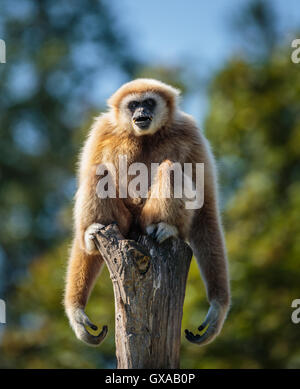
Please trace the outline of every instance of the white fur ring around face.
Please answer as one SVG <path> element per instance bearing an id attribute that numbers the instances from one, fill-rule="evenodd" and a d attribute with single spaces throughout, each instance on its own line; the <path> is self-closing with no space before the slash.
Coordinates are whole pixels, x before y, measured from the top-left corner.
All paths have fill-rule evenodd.
<path id="1" fill-rule="evenodd" d="M 92 252 L 96 250 L 98 250 L 97 249 L 94 242 L 95 234 L 97 234 L 100 230 L 104 228 L 105 226 L 99 223 L 92 223 L 86 230 L 84 236 L 85 247 L 88 252 Z"/>

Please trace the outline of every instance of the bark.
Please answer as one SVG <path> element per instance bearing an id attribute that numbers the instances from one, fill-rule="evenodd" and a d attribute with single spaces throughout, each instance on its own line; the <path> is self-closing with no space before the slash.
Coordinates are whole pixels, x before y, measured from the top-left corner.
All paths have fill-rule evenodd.
<path id="1" fill-rule="evenodd" d="M 111 224 L 96 235 L 95 242 L 108 268 L 113 285 L 115 301 L 115 331 L 117 367 L 121 369 L 136 368 L 179 368 L 180 356 L 181 325 L 186 284 L 192 253 L 190 247 L 183 241 L 171 238 L 159 245 L 149 236 L 139 236 L 137 241 L 125 239 L 120 233 L 116 224 Z"/>

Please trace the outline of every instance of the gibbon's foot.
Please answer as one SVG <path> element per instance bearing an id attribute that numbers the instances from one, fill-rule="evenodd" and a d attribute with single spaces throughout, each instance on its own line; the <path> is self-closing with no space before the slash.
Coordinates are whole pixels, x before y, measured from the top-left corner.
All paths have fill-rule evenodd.
<path id="1" fill-rule="evenodd" d="M 97 331 L 98 327 L 91 322 L 86 314 L 82 308 L 71 308 L 67 310 L 67 314 L 69 318 L 70 324 L 74 331 L 78 339 L 90 345 L 95 346 L 99 345 L 103 341 L 108 331 L 108 326 L 103 326 L 102 330 L 98 335 L 94 335 L 90 334 L 86 328 L 87 327 L 91 328 L 92 330 Z"/>
<path id="2" fill-rule="evenodd" d="M 146 227 L 146 230 L 147 234 L 151 236 L 159 242 L 157 243 L 161 243 L 167 239 L 171 237 L 177 237 L 178 235 L 178 229 L 174 226 L 168 224 L 164 222 L 161 222 L 157 224 L 152 224 Z"/>
<path id="3" fill-rule="evenodd" d="M 84 236 L 85 247 L 87 251 L 87 252 L 91 252 L 98 251 L 94 242 L 95 233 L 96 235 L 100 230 L 104 228 L 105 226 L 99 223 L 92 223 L 86 230 Z"/>
<path id="4" fill-rule="evenodd" d="M 209 309 L 206 317 L 204 321 L 198 328 L 199 332 L 206 331 L 202 334 L 198 334 L 194 335 L 193 333 L 186 329 L 185 332 L 186 339 L 192 343 L 200 345 L 204 345 L 212 342 L 215 338 L 220 332 L 222 328 L 225 318 L 227 309 L 226 309 L 216 302 L 212 302 L 212 303 Z"/>

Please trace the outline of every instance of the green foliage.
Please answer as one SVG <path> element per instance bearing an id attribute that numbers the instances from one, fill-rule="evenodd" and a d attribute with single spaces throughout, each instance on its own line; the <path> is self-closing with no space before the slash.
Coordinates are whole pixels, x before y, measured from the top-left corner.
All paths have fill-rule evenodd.
<path id="1" fill-rule="evenodd" d="M 22 0 L 1 0 L 0 25 L 1 38 L 7 41 L 7 63 L 0 66 L 0 220 L 0 267 L 4 262 L 3 275 L 0 280 L 0 290 L 2 297 L 8 286 L 13 286 L 15 279 L 15 269 L 21 272 L 32 257 L 62 241 L 70 232 L 69 218 L 66 224 L 62 210 L 71 200 L 75 189 L 74 168 L 80 146 L 76 133 L 88 116 L 90 121 L 95 110 L 104 103 L 103 96 L 97 97 L 95 85 L 99 85 L 99 91 L 107 86 L 107 76 L 125 78 L 131 76 L 137 66 L 131 55 L 128 40 L 118 27 L 105 1 L 81 0 L 74 2 L 61 2 Z"/>
<path id="2" fill-rule="evenodd" d="M 231 61 L 215 78 L 210 91 L 211 107 L 206 124 L 206 133 L 213 146 L 221 173 L 221 189 L 228 201 L 224 205 L 224 221 L 230 266 L 232 290 L 232 308 L 220 338 L 212 345 L 197 351 L 188 346 L 184 353 L 184 367 L 253 368 L 300 368 L 300 352 L 298 344 L 298 328 L 291 320 L 291 302 L 300 296 L 299 280 L 300 276 L 299 260 L 300 248 L 299 236 L 300 232 L 299 214 L 300 210 L 300 155 L 299 150 L 300 124 L 300 70 L 290 60 L 289 52 L 277 50 L 266 64 L 253 65 L 237 59 Z M 188 326 L 197 324 L 194 313 Z M 194 305 L 188 312 L 196 310 Z M 189 287 L 196 288 L 194 283 Z"/>
<path id="3" fill-rule="evenodd" d="M 298 327 L 291 322 L 291 301 L 300 296 L 298 259 L 300 252 L 299 235 L 300 231 L 299 218 L 300 206 L 299 159 L 299 94 L 300 76 L 297 67 L 290 62 L 288 53 L 277 51 L 267 64 L 256 66 L 237 59 L 229 63 L 214 79 L 210 92 L 211 106 L 206 125 L 206 133 L 213 146 L 221 173 L 220 188 L 226 200 L 223 211 L 230 266 L 232 290 L 232 308 L 221 335 L 215 342 L 208 346 L 199 348 L 182 340 L 182 368 L 298 368 L 300 364 L 300 354 L 298 344 Z M 110 331 L 108 337 L 98 350 L 92 349 L 79 343 L 68 326 L 61 307 L 63 276 L 67 253 L 66 245 L 42 258 L 38 258 L 30 268 L 30 278 L 19 286 L 12 308 L 21 315 L 15 326 L 9 325 L 3 340 L 3 365 L 14 366 L 17 360 L 20 367 L 110 367 L 114 365 L 113 319 L 114 313 L 112 288 L 107 272 L 102 275 L 88 305 L 88 314 L 101 325 L 108 324 Z M 208 307 L 197 267 L 194 260 L 189 277 L 184 309 L 183 328 L 195 329 L 205 315 Z"/>
<path id="4" fill-rule="evenodd" d="M 77 340 L 68 324 L 62 303 L 65 272 L 68 252 L 67 243 L 51 251 L 45 256 L 36 258 L 30 267 L 29 274 L 25 281 L 21 282 L 7 305 L 9 316 L 7 327 L 2 340 L 0 359 L 0 366 L 10 368 L 16 367 L 21 368 L 111 368 L 115 367 L 114 346 L 114 309 L 112 285 L 108 275 L 107 269 L 104 270 L 100 281 L 93 292 L 87 311 L 88 315 L 100 326 L 107 324 L 109 328 L 109 333 L 101 348 L 92 348 Z"/>
<path id="5" fill-rule="evenodd" d="M 80 96 L 88 96 L 77 91 L 88 90 L 96 73 L 97 61 L 85 64 L 71 60 L 72 47 L 88 37 L 88 42 L 98 43 L 110 63 L 112 54 L 127 75 L 132 71 L 130 56 L 124 54 L 126 46 L 119 39 L 107 8 L 100 2 L 87 1 L 88 7 L 60 5 L 54 12 L 48 1 L 46 9 L 39 1 L 23 18 L 14 16 L 9 4 L 16 3 L 7 1 L 0 19 L 12 43 L 8 58 L 28 62 L 34 69 L 34 88 L 26 87 L 26 97 L 12 87 L 13 67 L 0 68 L 1 95 L 0 100 L 0 217 L 1 255 L 7 258 L 6 272 L 1 274 L 2 286 L 6 277 L 14 286 L 7 298 L 8 321 L 1 340 L 0 366 L 12 368 L 109 368 L 115 366 L 114 347 L 114 310 L 112 286 L 106 268 L 95 288 L 87 308 L 88 315 L 100 326 L 108 324 L 109 334 L 100 348 L 91 348 L 77 341 L 67 322 L 62 305 L 64 278 L 70 236 L 68 229 L 71 219 L 69 209 L 73 192 L 74 161 L 83 137 L 83 131 L 78 131 L 85 119 L 95 108 L 91 101 L 82 106 Z M 213 344 L 199 348 L 182 338 L 181 367 L 186 368 L 300 368 L 300 350 L 298 344 L 298 326 L 291 321 L 291 301 L 300 297 L 299 237 L 300 191 L 300 79 L 299 66 L 290 62 L 290 51 L 281 48 L 271 32 L 275 23 L 265 16 L 266 11 L 258 1 L 252 17 L 247 15 L 253 26 L 246 25 L 257 37 L 262 36 L 263 50 L 251 51 L 251 57 L 235 57 L 220 70 L 212 80 L 209 91 L 210 107 L 205 129 L 218 161 L 223 216 L 230 267 L 232 291 L 232 308 L 221 334 Z M 184 308 L 183 327 L 195 331 L 207 312 L 208 306 L 197 266 L 193 260 L 189 276 Z M 147 66 L 136 74 L 157 77 L 173 83 L 178 79 L 178 70 Z M 92 22 L 95 15 L 101 26 L 96 36 L 90 36 L 95 29 L 85 30 L 78 19 Z M 33 132 L 43 147 L 41 154 L 26 144 L 26 135 Z M 67 25 L 60 23 L 60 14 L 69 17 Z M 28 258 L 34 258 L 24 271 Z M 31 131 L 23 126 L 29 121 Z"/>

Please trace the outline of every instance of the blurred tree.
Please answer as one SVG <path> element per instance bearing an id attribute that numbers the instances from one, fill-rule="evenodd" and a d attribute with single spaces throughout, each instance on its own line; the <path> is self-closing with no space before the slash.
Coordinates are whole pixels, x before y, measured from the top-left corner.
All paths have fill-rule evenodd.
<path id="1" fill-rule="evenodd" d="M 85 346 L 76 341 L 68 326 L 61 304 L 67 249 L 67 244 L 59 245 L 70 233 L 70 204 L 75 191 L 75 164 L 85 131 L 77 131 L 81 128 L 88 128 L 92 116 L 103 107 L 105 97 L 123 82 L 132 77 L 138 65 L 132 54 L 128 38 L 120 29 L 106 1 L 78 0 L 71 2 L 62 2 L 23 0 L 2 0 L 0 7 L 0 34 L 7 44 L 7 63 L 0 66 L 0 219 L 0 293 L 7 301 L 8 324 L 2 346 L 5 351 L 0 357 L 0 366 L 15 367 L 61 367 L 89 367 L 97 365 L 106 355 L 105 348 L 111 346 L 108 341 L 101 354 L 92 351 L 79 357 Z M 58 244 L 59 247 L 40 259 L 39 254 Z M 111 351 L 105 366 L 112 363 L 113 351 Z M 26 267 L 34 257 L 38 258 L 31 268 Z M 68 347 L 68 335 L 72 346 L 72 353 Z M 11 292 L 17 287 L 13 298 Z"/>
<path id="2" fill-rule="evenodd" d="M 299 67 L 291 62 L 289 50 L 283 49 L 278 41 L 275 46 L 273 40 L 263 35 L 272 28 L 263 25 L 269 23 L 272 10 L 264 2 L 254 2 L 253 7 L 247 10 L 246 19 L 252 21 L 252 26 L 246 25 L 246 31 L 250 29 L 260 36 L 268 55 L 261 57 L 261 47 L 257 48 L 256 58 L 252 46 L 250 60 L 234 58 L 215 77 L 210 88 L 210 110 L 206 123 L 206 133 L 212 144 L 221 173 L 221 189 L 223 193 L 224 218 L 232 281 L 232 308 L 223 332 L 217 341 L 208 347 L 197 349 L 184 345 L 183 367 L 232 368 L 300 368 L 299 328 L 291 320 L 291 302 L 300 296 L 300 269 L 299 265 L 300 249 L 300 218 L 300 76 Z M 190 288 L 187 292 L 186 310 L 190 313 L 196 304 L 202 307 L 196 300 L 197 277 L 193 270 L 190 275 Z M 193 314 L 191 318 L 185 317 L 186 329 L 201 320 Z M 272 26 L 278 23 L 272 19 Z"/>
<path id="3" fill-rule="evenodd" d="M 258 37 L 257 51 L 247 49 L 243 58 L 235 57 L 213 78 L 210 88 L 210 110 L 206 123 L 206 133 L 218 158 L 223 209 L 232 283 L 232 309 L 220 337 L 211 345 L 199 348 L 182 340 L 182 368 L 300 368 L 300 350 L 298 344 L 298 326 L 291 322 L 291 301 L 300 297 L 299 279 L 300 275 L 299 259 L 300 165 L 300 79 L 299 66 L 290 62 L 290 51 L 282 48 L 278 39 L 266 44 L 262 54 L 259 42 L 269 42 L 264 33 L 269 30 L 271 10 L 260 2 L 254 2 L 254 7 L 246 10 L 247 25 Z M 63 368 L 114 367 L 114 351 L 113 296 L 111 283 L 106 270 L 97 284 L 87 308 L 89 316 L 98 324 L 109 324 L 110 334 L 100 348 L 90 348 L 76 340 L 65 318 L 61 304 L 67 243 L 63 243 L 35 260 L 28 268 L 28 277 L 24 279 L 24 270 L 20 271 L 18 286 L 8 302 L 9 324 L 1 342 L 0 367 L 32 367 Z M 63 78 L 52 83 L 54 92 L 40 92 L 39 98 L 30 97 L 30 103 L 22 102 L 29 109 L 36 106 L 39 114 L 40 100 L 45 94 L 50 96 L 42 106 L 47 138 L 54 142 L 41 156 L 34 156 L 18 149 L 24 143 L 16 142 L 12 125 L 5 131 L 0 117 L 1 150 L 0 157 L 1 164 L 16 159 L 10 166 L 11 175 L 1 169 L 6 178 L 0 188 L 1 212 L 13 211 L 14 204 L 25 196 L 24 204 L 30 203 L 38 216 L 40 209 L 50 218 L 44 225 L 45 235 L 55 220 L 50 206 L 70 199 L 65 193 L 67 180 L 62 181 L 57 171 L 67 172 L 72 182 L 74 157 L 79 139 L 73 136 L 73 128 L 78 128 L 79 119 L 70 124 L 68 112 L 69 102 L 75 100 L 71 105 L 80 118 L 81 107 L 74 88 L 82 82 L 80 77 L 74 82 L 69 80 L 66 94 L 61 98 L 51 95 L 63 87 Z M 197 267 L 194 260 L 189 277 L 184 310 L 183 328 L 194 329 L 206 313 L 207 303 Z M 148 69 L 136 74 L 151 76 L 157 75 L 165 81 L 176 78 L 175 73 L 158 68 Z M 31 247 L 45 248 L 48 243 L 46 234 L 43 239 L 35 237 Z M 26 236 L 16 241 L 22 256 L 30 240 Z M 1 106 L 10 104 L 17 109 L 21 103 L 9 103 L 12 99 L 1 94 Z M 19 117 L 22 110 L 15 116 L 3 111 L 7 123 Z M 44 202 L 44 196 L 49 193 L 55 193 L 55 202 Z M 3 212 L 1 229 L 7 228 L 8 214 Z M 15 240 L 16 234 L 12 231 L 1 235 Z M 18 213 L 15 228 L 24 228 Z M 64 76 L 68 78 L 76 64 L 72 64 Z M 63 234 L 54 231 L 50 242 L 55 242 L 56 236 Z M 40 87 L 43 91 L 47 83 L 40 80 Z M 25 142 L 29 136 L 26 131 L 21 139 Z M 60 128 L 51 125 L 53 116 L 53 123 L 60 123 Z M 32 163 L 37 168 L 30 175 Z M 278 23 L 271 17 L 273 27 Z M 238 32 L 243 35 L 241 24 Z M 57 68 L 59 61 L 53 67 L 54 72 Z M 36 54 L 44 62 L 48 57 L 40 57 Z"/>
<path id="4" fill-rule="evenodd" d="M 32 257 L 61 241 L 70 230 L 70 218 L 65 219 L 61 210 L 71 199 L 75 191 L 74 166 L 83 132 L 76 131 L 93 111 L 99 110 L 105 95 L 133 74 L 137 64 L 133 58 L 128 42 L 129 40 L 119 28 L 105 1 L 81 0 L 70 2 L 63 2 L 23 0 L 2 0 L 0 15 L 0 34 L 7 44 L 7 63 L 0 66 L 0 221 L 0 292 L 3 296 L 5 286 L 24 277 L 24 267 Z"/>
<path id="5" fill-rule="evenodd" d="M 136 76 L 140 78 L 151 78 L 160 80 L 175 87 L 176 88 L 180 89 L 183 94 L 187 91 L 187 84 L 184 78 L 184 69 L 180 66 L 176 66 L 168 67 L 163 65 L 157 66 L 145 66 L 140 69 Z"/>
<path id="6" fill-rule="evenodd" d="M 278 29 L 278 18 L 274 8 L 271 4 L 270 0 L 254 0 L 244 5 L 244 10 L 233 16 L 232 25 L 240 42 L 240 46 L 247 52 L 248 61 L 253 56 L 254 61 L 266 61 L 276 46 L 280 37 Z"/>
<path id="7" fill-rule="evenodd" d="M 29 267 L 29 276 L 18 285 L 12 298 L 8 300 L 7 308 L 10 314 L 1 343 L 0 368 L 115 368 L 114 327 L 114 300 L 111 281 L 105 268 L 101 277 L 101 282 L 98 282 L 91 296 L 87 309 L 88 315 L 99 325 L 108 324 L 109 333 L 104 343 L 98 348 L 90 347 L 82 342 L 78 341 L 69 325 L 62 306 L 62 301 L 68 244 L 65 243 L 50 251 L 42 257 L 38 257 Z"/>

